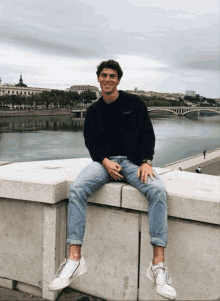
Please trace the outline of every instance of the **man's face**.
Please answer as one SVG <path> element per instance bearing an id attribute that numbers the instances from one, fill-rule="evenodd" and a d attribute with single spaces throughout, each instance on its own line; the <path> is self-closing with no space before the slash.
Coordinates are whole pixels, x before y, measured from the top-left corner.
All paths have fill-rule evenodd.
<path id="1" fill-rule="evenodd" d="M 118 76 L 117 71 L 108 68 L 104 68 L 101 72 L 98 78 L 98 80 L 100 84 L 102 91 L 102 93 L 104 93 L 108 95 L 110 95 L 117 90 L 117 86 L 120 81 L 118 78 Z"/>

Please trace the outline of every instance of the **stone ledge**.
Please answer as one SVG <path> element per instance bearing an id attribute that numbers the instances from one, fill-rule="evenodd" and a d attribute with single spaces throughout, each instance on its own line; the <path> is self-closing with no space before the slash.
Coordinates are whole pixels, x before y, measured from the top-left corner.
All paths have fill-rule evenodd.
<path id="1" fill-rule="evenodd" d="M 34 181 L 18 179 L 19 180 L 11 179 L 4 179 L 0 178 L 1 187 L 0 188 L 0 197 L 3 198 L 16 199 L 29 201 L 33 201 L 43 203 L 48 203 L 53 204 L 67 198 L 67 183 L 65 179 L 63 180 L 52 182 L 41 180 L 43 181 Z"/>
<path id="2" fill-rule="evenodd" d="M 9 165 L 1 166 L 0 171 L 0 181 L 1 185 L 0 192 L 0 197 L 41 202 L 53 204 L 69 197 L 69 185 L 77 176 L 80 172 L 88 163 L 92 162 L 92 160 L 88 158 L 84 158 L 80 159 L 55 160 L 47 161 L 38 161 L 14 163 Z"/>
<path id="3" fill-rule="evenodd" d="M 219 197 L 220 193 L 220 178 L 214 176 L 195 174 L 189 172 L 177 171 L 170 171 L 160 175 L 165 184 L 168 195 L 168 215 L 171 216 L 198 221 L 216 224 L 220 224 L 220 201 Z M 122 207 L 147 212 L 147 207 L 146 198 L 135 188 L 131 186 L 124 186 L 122 193 Z"/>
<path id="4" fill-rule="evenodd" d="M 54 160 L 48 161 L 39 161 L 9 164 L 0 167 L 0 180 L 1 184 L 0 193 L 0 197 L 9 199 L 24 200 L 50 204 L 54 204 L 69 197 L 69 186 L 85 166 L 93 161 L 88 158 L 82 158 L 80 159 Z M 220 208 L 219 210 L 220 201 L 219 197 L 220 193 L 220 178 L 213 176 L 173 170 L 169 168 L 160 168 L 156 167 L 155 169 L 160 175 L 165 184 L 168 194 L 168 215 L 181 218 L 196 220 L 209 223 L 220 224 Z M 118 183 L 114 181 L 103 186 L 94 193 L 89 199 L 90 203 L 101 204 L 141 211 L 147 211 L 146 199 L 138 190 L 124 182 Z"/>
<path id="5" fill-rule="evenodd" d="M 11 164 L 13 162 L 5 161 L 0 161 L 0 166 Z"/>
<path id="6" fill-rule="evenodd" d="M 96 204 L 101 204 L 111 206 L 121 207 L 121 195 L 122 187 L 128 184 L 118 183 L 109 183 L 104 185 L 95 192 L 92 195 L 89 199 L 88 202 Z"/>

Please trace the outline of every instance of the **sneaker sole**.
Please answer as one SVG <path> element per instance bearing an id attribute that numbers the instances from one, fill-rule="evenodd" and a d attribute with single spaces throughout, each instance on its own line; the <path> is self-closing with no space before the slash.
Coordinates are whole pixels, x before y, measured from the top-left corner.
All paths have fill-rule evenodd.
<path id="1" fill-rule="evenodd" d="M 164 294 L 161 293 L 156 289 L 157 294 L 161 296 L 170 300 L 175 300 L 176 298 L 176 296 L 174 297 Z"/>
<path id="2" fill-rule="evenodd" d="M 75 273 L 69 280 L 64 283 L 63 283 L 60 285 L 52 286 L 50 284 L 48 289 L 51 291 L 54 291 L 62 289 L 66 287 L 75 279 L 81 276 L 87 272 L 88 270 L 87 266 L 83 266 L 85 267 Z"/>

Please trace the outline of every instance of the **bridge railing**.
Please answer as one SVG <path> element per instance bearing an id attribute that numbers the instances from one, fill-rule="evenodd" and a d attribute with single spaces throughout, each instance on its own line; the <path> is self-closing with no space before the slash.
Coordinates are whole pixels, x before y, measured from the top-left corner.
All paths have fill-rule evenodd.
<path id="1" fill-rule="evenodd" d="M 16 163 L 0 166 L 0 227 L 1 231 L 0 248 L 0 287 L 5 285 L 22 290 L 49 300 L 55 300 L 60 292 L 49 292 L 48 286 L 60 264 L 68 254 L 68 247 L 66 243 L 67 231 L 67 209 L 69 193 L 69 186 L 85 166 L 90 163 L 92 159 L 75 159 Z M 155 289 L 146 277 L 146 270 L 152 258 L 153 251 L 148 232 L 148 203 L 146 198 L 136 189 L 126 183 L 117 183 L 113 182 L 103 186 L 90 197 L 88 203 L 86 228 L 82 253 L 88 265 L 88 273 L 72 282 L 70 288 L 101 298 L 109 300 L 159 300 Z M 192 173 L 163 168 L 156 168 L 166 186 L 168 197 L 168 221 L 169 237 L 165 255 L 167 265 L 179 300 L 215 300 L 220 298 L 219 276 L 220 270 L 219 246 L 220 230 L 219 198 L 220 192 L 218 177 Z"/>

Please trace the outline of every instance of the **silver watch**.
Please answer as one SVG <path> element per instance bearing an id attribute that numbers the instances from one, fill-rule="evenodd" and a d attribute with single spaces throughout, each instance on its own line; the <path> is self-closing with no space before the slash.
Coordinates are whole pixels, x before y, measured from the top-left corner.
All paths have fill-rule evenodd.
<path id="1" fill-rule="evenodd" d="M 153 165 L 151 160 L 147 159 L 143 159 L 142 162 L 142 164 L 146 163 L 150 165 L 151 167 Z"/>

